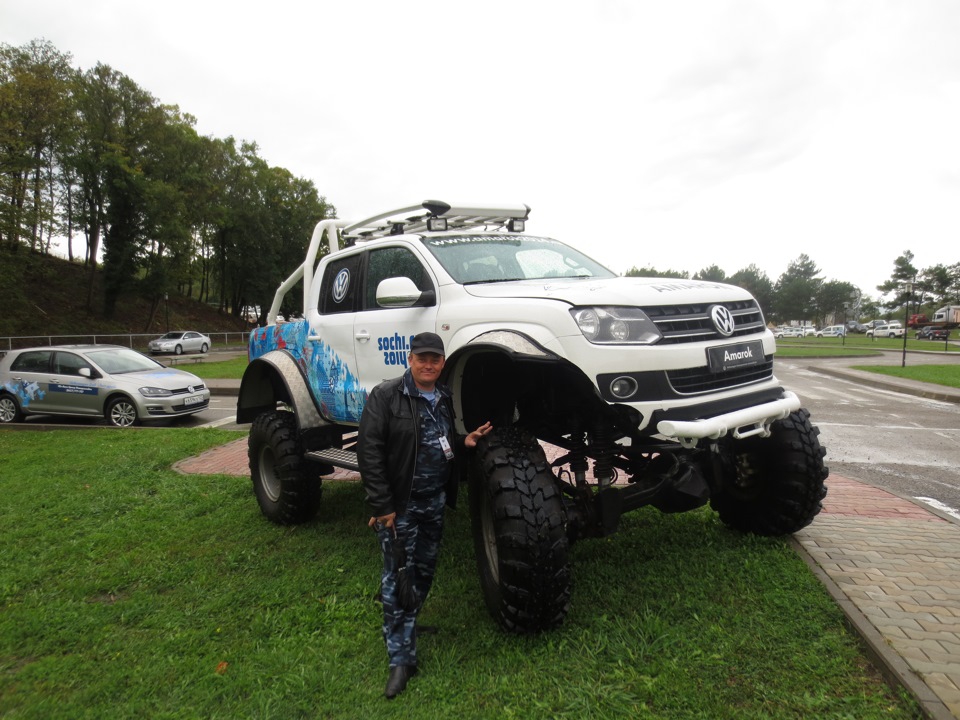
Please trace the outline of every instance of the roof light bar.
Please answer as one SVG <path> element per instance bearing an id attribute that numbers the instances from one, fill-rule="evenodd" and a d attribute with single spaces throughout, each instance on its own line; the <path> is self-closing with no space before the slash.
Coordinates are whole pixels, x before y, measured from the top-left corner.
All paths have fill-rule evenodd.
<path id="1" fill-rule="evenodd" d="M 427 231 L 446 231 L 448 226 L 447 219 L 448 218 L 431 216 L 427 220 Z"/>

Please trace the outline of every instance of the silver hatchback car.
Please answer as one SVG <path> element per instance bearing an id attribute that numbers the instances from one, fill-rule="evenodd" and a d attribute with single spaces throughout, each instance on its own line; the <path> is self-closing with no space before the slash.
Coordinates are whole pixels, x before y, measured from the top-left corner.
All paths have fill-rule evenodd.
<path id="1" fill-rule="evenodd" d="M 46 414 L 106 418 L 111 425 L 123 427 L 139 424 L 143 420 L 177 417 L 199 412 L 209 406 L 210 392 L 201 379 L 191 373 L 167 367 L 148 357 L 126 347 L 113 345 L 64 345 L 12 350 L 0 360 L 0 423 L 18 422 L 27 414 Z"/>

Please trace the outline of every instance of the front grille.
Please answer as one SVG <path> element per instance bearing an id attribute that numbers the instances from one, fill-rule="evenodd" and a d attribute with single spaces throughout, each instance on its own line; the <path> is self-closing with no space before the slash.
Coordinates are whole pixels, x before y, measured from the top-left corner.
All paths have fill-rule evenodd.
<path id="1" fill-rule="evenodd" d="M 189 388 L 185 387 L 183 388 L 173 389 L 170 391 L 173 395 L 188 394 L 193 394 L 202 391 L 205 387 L 205 385 L 201 383 L 201 384 L 194 385 Z"/>
<path id="2" fill-rule="evenodd" d="M 734 302 L 642 307 L 643 311 L 655 324 L 663 336 L 657 344 L 673 344 L 728 339 L 717 331 L 710 317 L 709 309 L 716 304 L 723 305 L 731 311 L 734 319 L 734 331 L 731 337 L 737 337 L 762 332 L 765 328 L 762 312 L 754 299 Z"/>
<path id="3" fill-rule="evenodd" d="M 698 394 L 728 389 L 769 379 L 773 376 L 773 362 L 772 357 L 768 356 L 763 363 L 748 367 L 713 373 L 706 367 L 667 371 L 667 379 L 674 391 L 679 394 L 686 395 Z"/>

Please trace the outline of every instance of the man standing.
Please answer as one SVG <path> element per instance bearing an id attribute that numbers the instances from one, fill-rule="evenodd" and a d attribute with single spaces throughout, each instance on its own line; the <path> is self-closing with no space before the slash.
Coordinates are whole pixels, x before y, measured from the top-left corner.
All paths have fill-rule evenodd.
<path id="1" fill-rule="evenodd" d="M 360 474 L 372 513 L 368 525 L 376 529 L 383 556 L 381 587 L 384 619 L 383 628 L 390 668 L 385 694 L 390 699 L 404 690 L 409 679 L 417 672 L 416 637 L 416 616 L 432 585 L 442 533 L 444 505 L 455 506 L 458 476 L 453 467 L 462 458 L 464 448 L 472 448 L 493 428 L 489 422 L 465 436 L 456 436 L 451 391 L 437 382 L 446 360 L 442 338 L 428 331 L 412 337 L 407 369 L 402 377 L 380 383 L 371 391 L 361 417 L 357 448 Z M 392 550 L 393 539 L 398 537 L 406 550 L 407 564 L 404 572 L 411 577 L 421 604 L 411 609 L 403 609 L 397 586 L 398 570 Z"/>

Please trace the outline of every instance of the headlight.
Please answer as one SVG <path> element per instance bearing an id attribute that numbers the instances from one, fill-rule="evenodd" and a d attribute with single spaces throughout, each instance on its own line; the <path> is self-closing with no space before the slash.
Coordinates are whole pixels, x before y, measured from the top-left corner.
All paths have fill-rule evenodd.
<path id="1" fill-rule="evenodd" d="M 140 387 L 139 392 L 145 397 L 150 398 L 167 397 L 173 394 L 171 391 L 163 388 L 153 387 Z"/>
<path id="2" fill-rule="evenodd" d="M 570 311 L 578 327 L 588 341 L 597 344 L 654 344 L 663 336 L 650 318 L 640 308 L 613 306 L 574 308 Z"/>

